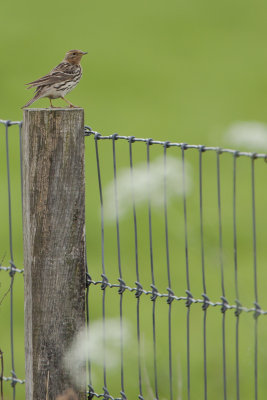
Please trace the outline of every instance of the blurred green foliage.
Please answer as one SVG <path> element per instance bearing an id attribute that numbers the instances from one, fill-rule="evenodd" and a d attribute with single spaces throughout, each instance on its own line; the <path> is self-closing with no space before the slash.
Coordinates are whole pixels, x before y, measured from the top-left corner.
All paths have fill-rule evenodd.
<path id="1" fill-rule="evenodd" d="M 117 133 L 180 142 L 225 146 L 224 133 L 231 122 L 254 120 L 266 122 L 267 93 L 266 2 L 259 0 L 252 2 L 245 0 L 217 2 L 209 0 L 197 1 L 171 0 L 167 2 L 152 0 L 130 2 L 119 0 L 101 2 L 97 1 L 50 1 L 39 3 L 31 0 L 26 2 L 2 2 L 1 7 L 0 119 L 23 120 L 21 107 L 33 94 L 22 85 L 47 73 L 62 60 L 66 51 L 75 48 L 89 52 L 82 61 L 84 72 L 82 80 L 76 89 L 68 96 L 69 100 L 85 109 L 85 122 L 103 134 Z M 216 154 L 205 154 L 203 155 L 204 233 L 206 262 L 207 292 L 212 300 L 218 301 L 221 294 L 220 281 L 217 202 L 216 193 Z M 238 160 L 238 196 L 237 203 L 240 300 L 246 307 L 254 306 L 251 220 L 250 160 Z M 99 279 L 101 265 L 99 203 L 93 138 L 86 138 L 86 185 L 87 191 L 86 210 L 88 265 L 94 279 Z M 235 302 L 234 281 L 232 213 L 232 157 L 225 154 L 222 158 L 222 198 L 224 255 L 226 296 L 231 304 Z M 202 293 L 199 230 L 197 152 L 191 151 L 185 154 L 192 167 L 192 191 L 188 198 L 189 243 L 191 290 L 195 297 L 200 298 Z M 173 289 L 177 295 L 182 296 L 186 287 L 184 258 L 183 214 L 181 200 L 172 199 L 169 205 L 170 233 L 170 257 Z M 208 398 L 222 399 L 222 361 L 221 312 L 216 308 L 208 310 L 207 324 L 208 356 Z M 256 182 L 259 295 L 261 306 L 267 308 L 266 281 L 266 190 L 264 186 L 267 166 L 259 159 L 256 163 Z M 182 302 L 173 304 L 173 354 L 175 398 L 186 399 L 186 309 Z M 12 214 L 15 263 L 18 268 L 23 266 L 18 132 L 16 127 L 10 127 L 10 148 L 12 192 Z M 254 395 L 254 322 L 251 314 L 242 314 L 240 325 L 240 365 L 241 399 L 250 400 Z M 192 399 L 203 398 L 203 315 L 200 305 L 193 305 L 191 313 L 191 349 Z M 4 256 L 3 265 L 8 265 L 9 259 L 6 166 L 4 127 L 0 125 L 0 259 Z M 160 398 L 168 398 L 167 306 L 163 300 L 158 300 L 157 328 L 158 332 L 158 361 Z M 153 209 L 156 281 L 159 290 L 165 293 L 167 285 L 163 209 Z M 23 277 L 16 274 L 14 287 L 15 325 L 15 362 L 17 375 L 24 378 L 23 319 Z M 133 287 L 135 279 L 132 218 L 130 212 L 121 221 L 122 251 L 122 264 L 126 282 Z M 146 348 L 145 361 L 150 383 L 143 386 L 145 395 L 150 384 L 153 389 L 151 303 L 144 295 L 141 299 L 141 331 Z M 147 210 L 145 205 L 138 209 L 141 283 L 147 288 L 150 283 L 147 219 Z M 229 398 L 235 398 L 235 314 L 229 310 L 227 314 L 227 373 Z M 5 376 L 10 376 L 9 295 L 0 306 L 0 348 L 4 351 Z M 118 276 L 114 224 L 106 224 L 106 246 L 107 274 L 114 282 Z M 263 373 L 266 369 L 266 330 L 265 317 L 261 317 L 259 323 L 259 398 L 263 398 L 267 388 Z M 129 399 L 137 398 L 137 363 L 126 358 L 125 389 Z M 112 179 L 112 162 L 111 143 L 101 143 L 100 152 L 104 186 Z M 132 294 L 126 292 L 124 304 L 125 317 L 135 326 L 135 302 Z M 91 288 L 92 319 L 101 318 L 101 305 L 99 288 Z M 127 143 L 118 143 L 118 169 L 129 165 Z M 118 295 L 109 293 L 107 316 L 118 315 Z M 119 367 L 108 375 L 111 393 L 119 393 Z M 134 144 L 134 164 L 145 160 L 145 146 Z M 0 272 L 0 300 L 9 287 L 8 273 Z M 17 400 L 24 399 L 24 386 L 17 385 Z M 5 399 L 12 399 L 10 384 L 4 384 Z M 152 158 L 162 154 L 162 148 L 151 147 Z M 48 99 L 34 103 L 38 107 L 48 107 Z M 102 383 L 98 377 L 95 389 L 101 390 Z M 181 153 L 177 150 L 169 149 L 173 156 Z M 54 104 L 65 105 L 58 100 Z"/>

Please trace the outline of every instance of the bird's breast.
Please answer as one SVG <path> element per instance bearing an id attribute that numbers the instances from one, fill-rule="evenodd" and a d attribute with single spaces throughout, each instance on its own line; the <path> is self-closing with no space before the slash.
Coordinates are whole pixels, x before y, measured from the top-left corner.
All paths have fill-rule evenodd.
<path id="1" fill-rule="evenodd" d="M 76 87 L 80 80 L 82 75 L 82 71 L 81 66 L 77 67 L 73 73 L 64 80 L 60 82 L 52 84 L 53 85 L 47 85 L 46 90 L 46 97 L 53 99 L 61 97 L 63 97 L 72 90 Z"/>

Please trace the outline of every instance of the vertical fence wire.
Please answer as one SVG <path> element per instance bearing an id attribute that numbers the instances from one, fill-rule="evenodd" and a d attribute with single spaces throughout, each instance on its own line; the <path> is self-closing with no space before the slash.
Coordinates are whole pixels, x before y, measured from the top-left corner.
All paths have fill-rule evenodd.
<path id="1" fill-rule="evenodd" d="M 7 214 L 8 224 L 8 236 L 9 258 L 9 267 L 2 266 L 2 259 L 0 262 L 0 271 L 9 271 L 10 282 L 8 289 L 0 299 L 0 306 L 5 298 L 9 295 L 9 310 L 10 353 L 11 375 L 10 377 L 4 377 L 4 352 L 0 349 L 2 363 L 1 368 L 0 384 L 1 390 L 1 399 L 4 395 L 4 387 L 3 382 L 10 382 L 11 386 L 13 400 L 15 400 L 17 395 L 16 386 L 17 383 L 24 384 L 26 380 L 18 379 L 15 370 L 15 354 L 14 335 L 15 309 L 14 298 L 15 290 L 14 285 L 16 272 L 22 274 L 24 270 L 16 267 L 14 259 L 13 236 L 13 213 L 12 208 L 13 198 L 11 184 L 12 180 L 11 171 L 11 160 L 13 161 L 13 155 L 12 146 L 10 146 L 10 127 L 17 124 L 19 128 L 19 147 L 20 175 L 21 205 L 23 197 L 22 184 L 22 145 L 21 141 L 22 127 L 22 122 L 5 120 L 0 120 L 0 124 L 3 124 L 5 129 L 4 140 L 5 144 L 3 152 L 5 152 L 6 170 L 7 193 L 2 193 L 2 197 L 7 196 L 7 204 L 8 210 Z M 12 157 L 9 157 L 11 153 Z M 3 258 L 5 258 L 5 254 Z M 1 283 L 0 288 L 1 290 Z"/>
<path id="2" fill-rule="evenodd" d="M 240 394 L 239 371 L 239 321 L 241 309 L 240 308 L 241 305 L 239 300 L 238 279 L 238 273 L 237 250 L 237 229 L 236 206 L 236 182 L 237 180 L 236 175 L 237 165 L 236 167 L 237 162 L 237 158 L 239 155 L 237 151 L 233 155 L 233 222 L 234 244 L 234 266 L 235 282 L 235 286 L 236 300 L 237 308 L 235 312 L 236 318 L 236 337 L 235 341 L 236 351 L 236 400 L 240 400 Z"/>
<path id="3" fill-rule="evenodd" d="M 147 163 L 148 185 L 148 211 L 149 233 L 149 238 L 150 260 L 151 272 L 152 286 L 151 284 L 152 290 L 152 294 L 151 299 L 153 303 L 152 310 L 152 314 L 153 336 L 153 351 L 154 373 L 154 380 L 155 394 L 156 400 L 158 400 L 158 387 L 157 364 L 157 358 L 156 335 L 156 311 L 157 289 L 155 285 L 154 267 L 153 254 L 152 229 L 151 203 L 151 197 L 149 181 L 150 179 L 150 146 L 153 139 L 147 139 L 146 143 L 147 153 Z"/>
<path id="4" fill-rule="evenodd" d="M 90 278 L 91 278 L 89 275 L 87 259 L 87 250 L 85 245 L 85 250 L 86 270 L 86 321 L 87 335 L 88 335 L 87 339 L 89 342 L 90 338 L 89 336 L 90 318 L 89 297 L 90 282 Z M 93 388 L 92 387 L 92 373 L 91 366 L 90 353 L 88 353 L 87 362 L 88 375 L 89 389 Z M 86 235 L 85 237 L 85 244 L 86 242 Z"/>
<path id="5" fill-rule="evenodd" d="M 220 157 L 221 153 L 219 148 L 216 154 L 217 166 L 217 199 L 218 211 L 219 233 L 219 254 L 220 258 L 221 280 L 221 286 L 222 294 L 221 299 L 224 305 L 221 307 L 222 317 L 222 342 L 223 364 L 223 390 L 224 400 L 228 399 L 227 398 L 227 389 L 226 366 L 226 345 L 225 326 L 225 322 L 227 306 L 228 303 L 225 296 L 224 276 L 223 253 L 222 230 L 222 221 L 221 198 L 221 192 L 220 161 Z"/>
<path id="6" fill-rule="evenodd" d="M 137 301 L 137 306 L 136 310 L 137 314 L 137 329 L 138 363 L 138 374 L 139 392 L 139 396 L 138 396 L 140 400 L 144 400 L 143 396 L 142 385 L 141 355 L 140 331 L 140 298 L 142 294 L 142 287 L 140 283 L 139 270 L 138 247 L 137 221 L 136 209 L 135 194 L 135 185 L 133 169 L 132 145 L 134 141 L 134 137 L 129 137 L 129 153 L 130 169 L 132 192 L 133 217 L 134 229 L 134 234 L 135 254 L 136 276 L 136 280 L 135 284 L 137 285 L 137 290 L 135 294 Z"/>
<path id="7" fill-rule="evenodd" d="M 14 291 L 13 287 L 14 283 L 15 272 L 16 268 L 14 264 L 13 251 L 13 246 L 12 223 L 11 198 L 11 192 L 10 169 L 9 144 L 9 121 L 7 121 L 5 129 L 6 137 L 6 152 L 7 172 L 8 194 L 8 209 L 9 231 L 9 239 L 10 261 L 10 275 L 11 279 L 10 286 L 10 329 L 11 351 L 11 363 L 12 369 L 11 373 L 13 379 L 16 379 L 14 355 L 14 325 L 13 327 L 14 322 L 13 309 Z M 15 400 L 16 394 L 16 381 L 12 381 L 11 383 L 13 390 L 13 400 Z"/>
<path id="8" fill-rule="evenodd" d="M 183 200 L 184 218 L 185 252 L 186 269 L 186 273 L 187 291 L 186 289 L 187 299 L 186 303 L 187 311 L 187 329 L 186 333 L 187 341 L 187 396 L 188 400 L 190 400 L 191 396 L 190 389 L 191 382 L 190 371 L 191 373 L 190 366 L 190 307 L 192 303 L 192 295 L 190 291 L 189 267 L 188 252 L 188 236 L 187 215 L 186 192 L 186 186 L 185 163 L 185 155 L 184 153 L 187 147 L 185 143 L 181 145 L 182 157 L 182 171 L 183 193 Z"/>
<path id="9" fill-rule="evenodd" d="M 116 154 L 115 143 L 117 135 L 118 134 L 114 134 L 112 138 L 113 161 L 114 183 L 114 187 L 115 209 L 116 224 L 117 240 L 117 255 L 118 261 L 119 279 L 120 287 L 118 292 L 120 295 L 120 342 L 121 364 L 121 391 L 122 399 L 126 399 L 125 391 L 124 386 L 124 368 L 123 345 L 123 294 L 125 290 L 125 282 L 123 281 L 121 263 L 121 250 L 120 241 L 119 218 L 118 192 L 117 181 L 117 177 Z"/>
<path id="10" fill-rule="evenodd" d="M 254 314 L 254 342 L 255 340 L 254 347 L 254 374 L 255 400 L 259 399 L 258 398 L 258 320 L 260 308 L 258 301 L 258 296 L 257 273 L 257 258 L 256 235 L 256 215 L 255 194 L 255 154 L 251 158 L 251 184 L 252 206 L 252 220 L 253 242 L 253 264 L 254 286 L 254 290 L 255 302 L 254 302 L 256 310 Z"/>
<path id="11" fill-rule="evenodd" d="M 1 400 L 5 399 L 4 398 L 3 387 L 3 380 L 4 366 L 3 353 L 1 349 L 0 350 L 0 388 Z"/>
<path id="12" fill-rule="evenodd" d="M 167 150 L 169 142 L 165 142 L 164 147 L 164 187 L 163 191 L 164 197 L 164 208 L 165 230 L 165 236 L 166 256 L 167 270 L 168 282 L 168 286 L 167 290 L 169 295 L 167 302 L 169 304 L 168 323 L 168 331 L 169 353 L 169 380 L 170 400 L 174 399 L 173 398 L 172 365 L 172 347 L 171 316 L 171 308 L 173 300 L 173 297 L 169 296 L 174 294 L 171 288 L 171 275 L 170 270 L 169 247 L 168 223 L 167 204 L 167 170 L 166 172 L 167 164 Z"/>
<path id="13" fill-rule="evenodd" d="M 205 265 L 204 245 L 203 224 L 203 201 L 202 178 L 202 155 L 204 150 L 204 146 L 200 146 L 199 149 L 199 197 L 200 219 L 200 231 L 201 253 L 202 277 L 203 290 L 204 292 L 202 295 L 204 299 L 204 304 L 203 302 L 202 308 L 204 313 L 203 320 L 203 347 L 204 369 L 204 399 L 207 400 L 207 341 L 206 334 L 207 326 L 206 328 L 207 310 L 209 303 L 206 301 L 209 300 L 206 293 Z"/>
<path id="14" fill-rule="evenodd" d="M 104 244 L 105 246 L 104 237 L 104 210 L 103 199 L 102 186 L 101 177 L 100 164 L 99 157 L 98 142 L 99 135 L 95 135 L 95 144 L 96 158 L 97 166 L 98 180 L 100 200 L 101 222 L 101 253 L 102 271 L 102 275 L 103 282 L 101 288 L 103 292 L 102 301 L 102 312 L 103 334 L 103 379 L 104 385 L 103 389 L 104 391 L 104 398 L 108 398 L 109 394 L 107 389 L 106 356 L 106 322 L 105 324 L 106 316 L 106 291 L 108 280 L 106 276 L 105 265 L 105 261 Z"/>

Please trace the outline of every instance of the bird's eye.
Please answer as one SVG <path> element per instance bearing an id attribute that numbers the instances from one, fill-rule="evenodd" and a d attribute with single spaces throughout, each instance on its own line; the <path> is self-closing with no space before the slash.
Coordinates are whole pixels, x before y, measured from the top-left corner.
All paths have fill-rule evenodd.
<path id="1" fill-rule="evenodd" d="M 74 51 L 73 55 L 75 56 L 76 54 Z"/>

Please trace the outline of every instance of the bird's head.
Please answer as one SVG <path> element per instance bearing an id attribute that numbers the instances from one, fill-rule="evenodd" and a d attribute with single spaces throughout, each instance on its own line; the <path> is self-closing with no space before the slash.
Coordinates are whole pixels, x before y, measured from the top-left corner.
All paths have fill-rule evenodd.
<path id="1" fill-rule="evenodd" d="M 87 54 L 87 52 L 84 52 L 80 50 L 71 50 L 66 53 L 64 60 L 72 64 L 76 64 L 77 65 L 79 64 L 81 59 L 83 55 Z"/>

